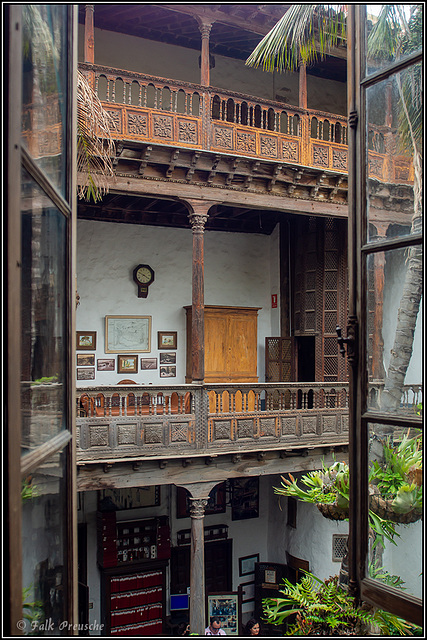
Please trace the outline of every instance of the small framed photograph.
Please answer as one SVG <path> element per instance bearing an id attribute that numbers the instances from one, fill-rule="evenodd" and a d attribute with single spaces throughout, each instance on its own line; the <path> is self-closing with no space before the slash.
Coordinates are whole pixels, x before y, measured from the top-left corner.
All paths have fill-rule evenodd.
<path id="1" fill-rule="evenodd" d="M 232 635 L 237 636 L 240 634 L 241 620 L 241 589 L 237 592 L 215 593 L 208 593 L 206 597 L 207 602 L 206 621 L 208 626 L 211 617 L 215 616 L 219 618 L 221 622 L 221 627 L 225 632 L 226 635 Z"/>
<path id="2" fill-rule="evenodd" d="M 255 600 L 255 581 L 250 581 L 252 582 L 240 583 L 240 587 L 242 588 L 242 604 L 244 604 L 248 602 L 251 602 Z"/>
<path id="3" fill-rule="evenodd" d="M 166 350 L 171 349 L 177 349 L 177 331 L 158 331 L 158 349 L 162 349 Z"/>
<path id="4" fill-rule="evenodd" d="M 141 363 L 140 361 L 141 366 L 141 370 L 150 370 L 157 369 L 157 358 L 141 358 Z"/>
<path id="5" fill-rule="evenodd" d="M 87 367 L 85 368 L 77 368 L 77 380 L 91 380 L 95 379 L 95 368 L 93 367 Z"/>
<path id="6" fill-rule="evenodd" d="M 166 377 L 176 377 L 176 366 L 160 366 L 160 376 L 161 378 Z"/>
<path id="7" fill-rule="evenodd" d="M 125 355 L 118 355 L 118 365 L 117 369 L 118 373 L 137 373 L 138 369 L 138 355 L 131 355 L 127 354 Z"/>
<path id="8" fill-rule="evenodd" d="M 76 331 L 76 350 L 96 350 L 96 331 Z"/>
<path id="9" fill-rule="evenodd" d="M 160 356 L 160 362 L 161 366 L 163 364 L 167 365 L 176 364 L 176 353 L 172 352 L 173 353 L 161 353 Z"/>
<path id="10" fill-rule="evenodd" d="M 95 354 L 76 354 L 77 366 L 94 366 L 95 364 Z"/>
<path id="11" fill-rule="evenodd" d="M 113 359 L 98 359 L 97 362 L 97 370 L 100 371 L 115 371 L 115 360 Z"/>
<path id="12" fill-rule="evenodd" d="M 239 558 L 239 576 L 243 576 L 250 575 L 255 573 L 255 563 L 259 563 L 259 554 L 255 554 Z"/>

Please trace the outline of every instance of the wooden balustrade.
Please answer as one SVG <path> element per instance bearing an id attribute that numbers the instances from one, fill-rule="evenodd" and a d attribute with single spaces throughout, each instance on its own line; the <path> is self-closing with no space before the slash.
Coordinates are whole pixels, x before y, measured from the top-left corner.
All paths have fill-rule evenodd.
<path id="1" fill-rule="evenodd" d="M 346 117 L 298 107 L 266 99 L 258 100 L 251 96 L 190 83 L 95 65 L 81 63 L 78 68 L 92 81 L 94 89 L 112 118 L 115 138 L 187 147 L 236 155 L 252 156 L 267 160 L 295 164 L 347 174 L 348 133 Z M 382 181 L 413 183 L 413 168 L 408 158 L 390 153 L 395 137 L 393 130 L 385 127 L 372 127 L 368 139 L 369 150 L 368 161 L 370 176 Z"/>

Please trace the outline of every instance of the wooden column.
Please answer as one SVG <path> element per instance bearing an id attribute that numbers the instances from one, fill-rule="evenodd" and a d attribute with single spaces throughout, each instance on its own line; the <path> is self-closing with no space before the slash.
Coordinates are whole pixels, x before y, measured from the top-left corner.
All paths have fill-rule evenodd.
<path id="1" fill-rule="evenodd" d="M 306 68 L 306 64 L 301 61 L 299 63 L 299 107 L 303 109 L 307 109 L 307 87 Z"/>
<path id="2" fill-rule="evenodd" d="M 308 114 L 302 114 L 300 123 L 301 131 L 301 160 L 302 164 L 309 164 L 310 129 L 309 116 Z M 307 92 L 306 69 L 306 65 L 301 60 L 299 63 L 299 107 L 303 109 L 307 109 Z"/>
<path id="3" fill-rule="evenodd" d="M 85 14 L 84 37 L 84 59 L 85 63 L 94 64 L 94 5 L 90 4 L 85 6 Z"/>
<path id="4" fill-rule="evenodd" d="M 219 482 L 212 482 L 208 483 L 201 482 L 183 486 L 191 493 L 191 506 L 190 510 L 191 522 L 191 547 L 190 570 L 190 632 L 199 635 L 204 635 L 204 630 L 206 625 L 205 614 L 205 581 L 204 558 L 204 515 L 210 492 Z"/>
<path id="5" fill-rule="evenodd" d="M 192 378 L 193 382 L 198 382 L 203 381 L 204 377 L 204 234 L 204 229 L 208 216 L 208 209 L 215 203 L 200 201 L 187 201 L 192 209 L 189 215 L 189 218 L 193 234 L 192 282 Z"/>
<path id="6" fill-rule="evenodd" d="M 201 34 L 202 38 L 201 47 L 201 79 L 200 84 L 204 86 L 209 86 L 210 82 L 210 67 L 209 44 L 209 39 L 212 23 L 199 19 L 199 27 Z"/>

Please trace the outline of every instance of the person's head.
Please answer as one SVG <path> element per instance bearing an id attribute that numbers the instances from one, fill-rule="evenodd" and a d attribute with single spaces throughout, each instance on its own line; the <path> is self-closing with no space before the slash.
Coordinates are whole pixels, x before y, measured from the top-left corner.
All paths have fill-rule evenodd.
<path id="1" fill-rule="evenodd" d="M 177 635 L 181 636 L 185 636 L 189 635 L 189 628 L 190 630 L 189 623 L 187 622 L 183 622 L 178 625 L 177 634 Z"/>
<path id="2" fill-rule="evenodd" d="M 212 632 L 217 633 L 221 627 L 221 620 L 216 616 L 210 618 L 210 628 Z"/>
<path id="3" fill-rule="evenodd" d="M 260 625 L 258 621 L 254 618 L 253 618 L 248 621 L 246 625 L 246 629 L 247 635 L 259 635 L 260 629 Z"/>

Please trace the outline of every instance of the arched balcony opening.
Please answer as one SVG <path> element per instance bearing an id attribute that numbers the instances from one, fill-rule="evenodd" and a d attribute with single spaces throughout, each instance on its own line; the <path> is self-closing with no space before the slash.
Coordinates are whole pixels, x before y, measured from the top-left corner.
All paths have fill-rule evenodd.
<path id="1" fill-rule="evenodd" d="M 256 128 L 261 128 L 262 124 L 262 111 L 260 105 L 256 105 L 254 111 L 254 122 L 253 126 L 258 127 Z"/>
<path id="2" fill-rule="evenodd" d="M 186 109 L 186 93 L 181 89 L 177 92 L 176 101 L 176 109 L 177 113 L 185 113 Z"/>
<path id="3" fill-rule="evenodd" d="M 200 97 L 199 93 L 195 92 L 192 96 L 191 113 L 192 115 L 197 117 L 200 116 Z"/>
<path id="4" fill-rule="evenodd" d="M 240 112 L 240 120 L 242 125 L 248 125 L 248 117 L 249 113 L 247 101 L 246 103 L 245 101 L 241 103 Z"/>
<path id="5" fill-rule="evenodd" d="M 100 100 L 101 101 L 107 101 L 108 93 L 108 81 L 106 76 L 104 75 L 100 75 L 98 79 L 97 93 Z"/>
<path id="6" fill-rule="evenodd" d="M 142 88 L 137 81 L 133 81 L 131 85 L 131 99 L 130 101 L 133 106 L 140 106 L 141 104 Z"/>
<path id="7" fill-rule="evenodd" d="M 221 115 L 221 101 L 219 97 L 220 96 L 215 95 L 212 100 L 212 118 L 215 119 L 219 120 Z"/>
<path id="8" fill-rule="evenodd" d="M 322 129 L 322 139 L 325 141 L 329 141 L 330 139 L 330 124 L 328 120 L 324 120 L 323 122 Z"/>
<path id="9" fill-rule="evenodd" d="M 313 117 L 311 120 L 310 125 L 310 137 L 314 139 L 318 139 L 319 123 L 317 119 L 318 118 Z"/>
<path id="10" fill-rule="evenodd" d="M 124 95 L 124 83 L 122 79 L 123 78 L 116 78 L 114 88 L 114 98 L 116 103 L 122 104 L 125 102 Z"/>
<path id="11" fill-rule="evenodd" d="M 267 129 L 271 131 L 275 131 L 275 113 L 274 109 L 270 108 L 268 109 L 267 118 Z"/>
<path id="12" fill-rule="evenodd" d="M 342 128 L 340 123 L 336 123 L 335 126 L 335 132 L 334 139 L 336 143 L 342 143 Z"/>
<path id="13" fill-rule="evenodd" d="M 234 122 L 235 120 L 235 107 L 234 100 L 230 98 L 227 100 L 226 113 L 226 121 L 229 122 Z"/>
<path id="14" fill-rule="evenodd" d="M 290 134 L 296 136 L 300 136 L 300 118 L 298 114 L 295 114 L 291 119 L 291 129 Z"/>
<path id="15" fill-rule="evenodd" d="M 161 95 L 161 109 L 167 111 L 171 111 L 171 92 L 169 88 L 165 86 L 162 90 Z"/>
<path id="16" fill-rule="evenodd" d="M 146 92 L 146 106 L 149 108 L 156 108 L 156 89 L 154 85 L 150 83 L 150 84 L 147 85 Z"/>

